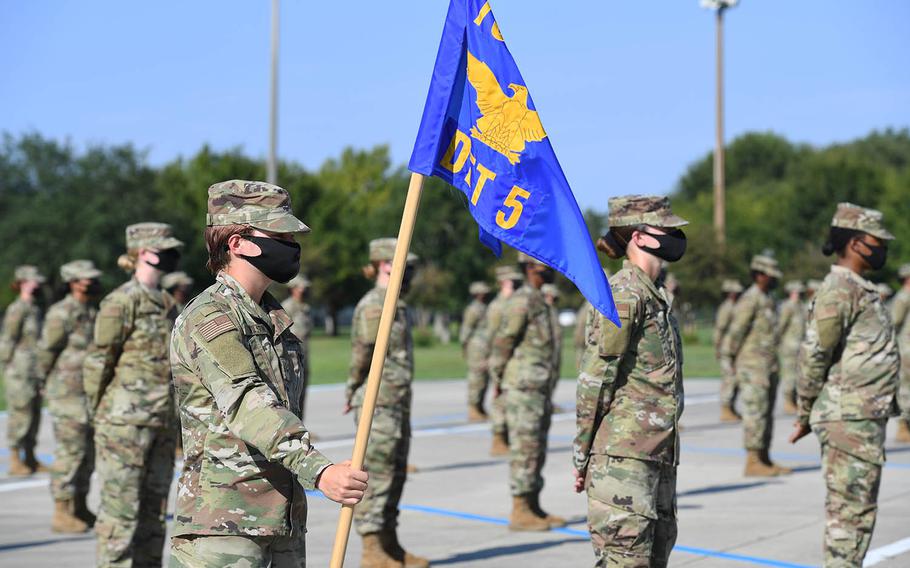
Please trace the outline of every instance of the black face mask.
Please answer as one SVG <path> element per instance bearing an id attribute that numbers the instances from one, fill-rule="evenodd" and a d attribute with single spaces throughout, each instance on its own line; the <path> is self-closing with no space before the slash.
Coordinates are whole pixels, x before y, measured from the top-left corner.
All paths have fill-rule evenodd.
<path id="1" fill-rule="evenodd" d="M 770 290 L 774 290 L 778 288 L 779 284 L 779 280 L 776 278 L 772 278 L 769 282 L 768 289 Z"/>
<path id="2" fill-rule="evenodd" d="M 86 288 L 86 292 L 89 296 L 96 297 L 100 296 L 102 294 L 103 290 L 101 283 L 97 280 L 92 280 Z"/>
<path id="3" fill-rule="evenodd" d="M 161 250 L 155 253 L 158 257 L 158 262 L 153 264 L 148 262 L 148 264 L 165 273 L 169 273 L 175 271 L 180 261 L 181 255 L 178 249 L 174 248 Z"/>
<path id="4" fill-rule="evenodd" d="M 676 229 L 664 235 L 643 231 L 648 235 L 658 241 L 659 247 L 655 248 L 643 246 L 641 248 L 659 258 L 668 262 L 675 262 L 681 259 L 685 253 L 687 246 L 687 239 L 685 233 L 681 230 Z"/>
<path id="5" fill-rule="evenodd" d="M 404 295 L 408 293 L 411 289 L 413 280 L 416 274 L 416 270 L 411 266 L 407 266 L 404 273 L 402 277 L 402 281 L 400 289 L 400 294 Z"/>
<path id="6" fill-rule="evenodd" d="M 556 278 L 556 274 L 555 270 L 551 269 L 546 269 L 548 270 L 541 271 L 540 274 L 544 283 L 547 284 L 551 284 L 555 282 Z"/>
<path id="7" fill-rule="evenodd" d="M 870 250 L 871 252 L 867 254 L 857 251 L 865 260 L 868 263 L 872 270 L 879 270 L 884 267 L 887 259 L 887 252 L 888 254 L 887 246 L 875 246 L 863 241 L 862 244 Z"/>
<path id="8" fill-rule="evenodd" d="M 300 246 L 297 242 L 256 236 L 244 236 L 243 238 L 258 246 L 261 251 L 260 255 L 253 257 L 245 255 L 239 255 L 274 282 L 286 283 L 299 273 L 300 265 Z"/>

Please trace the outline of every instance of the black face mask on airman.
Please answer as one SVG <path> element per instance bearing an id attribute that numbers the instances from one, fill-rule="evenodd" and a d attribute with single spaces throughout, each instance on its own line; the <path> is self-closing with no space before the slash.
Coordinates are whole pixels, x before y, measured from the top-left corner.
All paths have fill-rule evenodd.
<path id="1" fill-rule="evenodd" d="M 887 260 L 887 256 L 888 250 L 886 245 L 873 245 L 862 240 L 863 245 L 870 250 L 870 254 L 864 254 L 859 248 L 855 249 L 857 253 L 861 255 L 866 262 L 868 263 L 872 270 L 879 270 L 884 267 Z"/>
<path id="2" fill-rule="evenodd" d="M 177 248 L 163 249 L 155 253 L 158 257 L 158 261 L 155 263 L 147 263 L 165 273 L 169 273 L 175 271 L 180 261 L 181 255 Z"/>
<path id="3" fill-rule="evenodd" d="M 260 255 L 256 256 L 239 255 L 274 282 L 286 283 L 299 273 L 301 246 L 295 241 L 291 241 L 266 237 L 247 235 L 242 237 L 260 248 Z"/>
<path id="4" fill-rule="evenodd" d="M 665 234 L 659 234 L 648 231 L 642 231 L 659 242 L 659 247 L 655 248 L 643 246 L 641 248 L 659 258 L 668 262 L 675 262 L 681 259 L 685 253 L 687 246 L 687 238 L 685 234 L 682 230 L 677 229 Z"/>

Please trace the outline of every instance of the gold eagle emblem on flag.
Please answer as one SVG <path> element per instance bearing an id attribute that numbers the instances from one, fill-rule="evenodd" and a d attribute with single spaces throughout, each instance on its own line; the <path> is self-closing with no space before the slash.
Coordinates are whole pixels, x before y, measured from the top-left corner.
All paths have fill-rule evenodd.
<path id="1" fill-rule="evenodd" d="M 482 115 L 471 129 L 471 136 L 493 149 L 507 158 L 512 165 L 517 164 L 527 142 L 537 142 L 543 140 L 546 135 L 537 112 L 528 108 L 528 91 L 527 86 L 511 83 L 507 86 L 513 93 L 512 97 L 507 96 L 490 68 L 467 51 L 467 78 L 477 93 L 476 103 Z"/>

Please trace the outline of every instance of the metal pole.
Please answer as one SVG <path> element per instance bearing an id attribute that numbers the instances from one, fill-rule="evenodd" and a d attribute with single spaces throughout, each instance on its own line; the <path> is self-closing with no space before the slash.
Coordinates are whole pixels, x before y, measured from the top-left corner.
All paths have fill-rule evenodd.
<path id="1" fill-rule="evenodd" d="M 725 186 L 724 174 L 725 170 L 724 163 L 724 114 L 723 91 L 723 14 L 726 8 L 722 6 L 716 10 L 716 141 L 714 159 L 714 226 L 717 245 L 722 248 L 725 246 Z"/>
<path id="2" fill-rule="evenodd" d="M 279 35 L 279 0 L 272 0 L 271 31 L 271 82 L 270 105 L 270 135 L 266 177 L 268 182 L 273 184 L 277 184 L 277 138 L 278 104 L 278 69 Z"/>

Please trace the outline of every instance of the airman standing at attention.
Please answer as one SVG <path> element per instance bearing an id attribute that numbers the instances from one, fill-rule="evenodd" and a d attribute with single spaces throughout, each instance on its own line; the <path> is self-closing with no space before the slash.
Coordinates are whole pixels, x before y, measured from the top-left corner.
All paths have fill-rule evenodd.
<path id="1" fill-rule="evenodd" d="M 837 259 L 816 295 L 810 310 L 806 336 L 799 353 L 798 418 L 790 440 L 793 444 L 813 430 L 821 443 L 823 476 L 827 487 L 824 547 L 824 566 L 861 568 L 872 536 L 877 514 L 877 500 L 885 456 L 884 445 L 887 419 L 892 413 L 898 385 L 899 355 L 890 316 L 882 302 L 876 285 L 863 277 L 867 272 L 882 269 L 887 257 L 887 243 L 895 237 L 884 228 L 881 212 L 840 202 L 833 218 L 828 239 L 823 248 L 824 255 L 837 254 Z"/>
<path id="2" fill-rule="evenodd" d="M 410 422 L 414 365 L 411 325 L 406 302 L 399 299 L 389 341 L 388 354 L 385 361 L 364 464 L 370 475 L 370 484 L 354 513 L 356 527 L 363 540 L 362 568 L 381 568 L 399 566 L 418 568 L 429 566 L 429 561 L 404 550 L 399 541 L 397 533 L 399 505 L 406 480 L 411 433 Z M 384 300 L 390 279 L 397 238 L 380 238 L 369 242 L 369 263 L 364 269 L 365 277 L 376 280 L 376 285 L 357 303 L 352 320 L 352 353 L 350 374 L 347 382 L 344 412 L 355 411 L 355 423 L 359 423 L 366 390 L 366 384 L 378 333 Z M 409 253 L 400 293 L 406 295 L 416 271 L 417 256 Z"/>
<path id="3" fill-rule="evenodd" d="M 575 492 L 587 491 L 588 522 L 597 568 L 618 567 L 652 568 L 666 566 L 677 536 L 676 501 L 676 481 L 679 458 L 679 422 L 684 404 L 681 337 L 668 290 L 655 284 L 663 262 L 677 262 L 686 252 L 687 240 L 681 228 L 689 223 L 672 212 L 668 198 L 655 196 L 628 196 L 609 199 L 609 230 L 597 243 L 597 248 L 615 259 L 627 256 L 623 269 L 610 279 L 621 327 L 617 326 L 598 313 L 589 327 L 583 368 L 578 379 L 576 404 L 577 420 L 573 459 Z"/>
<path id="4" fill-rule="evenodd" d="M 468 421 L 473 422 L 481 422 L 487 420 L 488 416 L 484 408 L 484 402 L 488 386 L 489 378 L 487 370 L 487 360 L 489 353 L 489 336 L 486 323 L 487 298 L 491 290 L 485 282 L 479 281 L 471 284 L 469 288 L 469 292 L 473 299 L 463 312 L 462 321 L 459 338 L 468 368 L 467 384 L 468 388 Z"/>
<path id="5" fill-rule="evenodd" d="M 118 259 L 119 266 L 132 274 L 132 278 L 102 299 L 94 327 L 93 340 L 84 359 L 82 376 L 89 414 L 93 419 L 97 471 L 101 488 L 101 502 L 95 527 L 97 538 L 97 563 L 99 567 L 119 567 L 161 565 L 163 553 L 167 499 L 172 478 L 177 432 L 168 359 L 168 343 L 176 312 L 176 301 L 160 287 L 161 276 L 176 269 L 183 243 L 173 237 L 171 226 L 160 223 L 140 223 L 126 227 L 127 252 Z"/>
<path id="6" fill-rule="evenodd" d="M 892 317 L 901 358 L 900 373 L 899 406 L 901 414 L 898 420 L 896 440 L 903 443 L 910 443 L 910 264 L 904 264 L 899 268 L 898 275 L 901 282 L 901 286 L 892 303 Z"/>
<path id="7" fill-rule="evenodd" d="M 549 309 L 554 340 L 553 359 L 551 382 L 550 386 L 551 398 L 553 400 L 560 378 L 560 372 L 562 360 L 562 327 L 559 322 L 559 315 L 558 302 L 561 294 L 558 287 L 554 284 L 545 284 L 541 288 L 546 303 Z M 553 404 L 553 411 L 558 412 L 555 402 Z"/>
<path id="8" fill-rule="evenodd" d="M 739 390 L 734 370 L 727 364 L 727 360 L 721 356 L 721 347 L 728 332 L 732 319 L 734 306 L 743 290 L 742 285 L 735 279 L 725 279 L 722 284 L 722 292 L 726 295 L 724 300 L 718 308 L 716 313 L 713 340 L 716 358 L 721 368 L 722 376 L 720 391 L 720 399 L 721 403 L 720 422 L 739 422 L 741 418 L 734 408 Z"/>
<path id="9" fill-rule="evenodd" d="M 191 298 L 191 292 L 194 281 L 189 275 L 182 271 L 169 273 L 162 277 L 161 284 L 162 289 L 172 295 L 176 302 L 178 315 L 184 310 L 186 305 Z"/>
<path id="10" fill-rule="evenodd" d="M 591 323 L 596 314 L 592 305 L 589 301 L 585 300 L 577 311 L 573 336 L 573 341 L 575 349 L 576 365 L 576 370 L 580 372 L 582 360 L 586 346 L 586 329 Z M 611 272 L 606 268 L 603 269 L 605 275 L 609 280 L 611 276 Z"/>
<path id="11" fill-rule="evenodd" d="M 492 343 L 493 337 L 505 320 L 505 308 L 508 300 L 516 289 L 521 286 L 524 277 L 514 266 L 497 266 L 496 271 L 496 277 L 500 287 L 499 291 L 488 307 L 486 314 L 486 324 L 489 341 L 488 351 L 492 351 Z M 501 390 L 496 389 L 494 384 L 494 397 L 492 402 L 490 416 L 492 435 L 491 456 L 502 456 L 509 454 L 508 432 L 506 420 L 505 401 L 501 394 Z M 487 365 L 488 373 L 490 361 L 488 357 Z"/>
<path id="12" fill-rule="evenodd" d="M 85 532 L 94 525 L 95 515 L 90 512 L 86 503 L 90 479 L 95 463 L 92 425 L 87 412 L 87 403 L 82 380 L 82 367 L 87 350 L 92 341 L 97 310 L 96 303 L 101 291 L 99 280 L 101 273 L 90 260 L 76 260 L 63 265 L 60 269 L 61 280 L 69 287 L 69 294 L 49 309 L 44 324 L 38 357 L 41 376 L 46 376 L 46 396 L 54 424 L 55 452 L 51 475 L 51 492 L 56 504 L 51 528 L 54 532 L 71 533 Z"/>
<path id="13" fill-rule="evenodd" d="M 171 337 L 171 365 L 183 428 L 185 461 L 180 475 L 169 566 L 176 568 L 212 568 L 229 566 L 295 568 L 306 566 L 306 489 L 318 488 L 331 500 L 353 506 L 361 499 L 368 474 L 350 469 L 349 463 L 334 464 L 314 448 L 302 419 L 302 351 L 297 337 L 290 332 L 293 322 L 267 290 L 273 282 L 288 282 L 299 270 L 300 245 L 293 238 L 310 229 L 292 214 L 289 194 L 281 187 L 258 181 L 230 180 L 209 187 L 205 241 L 209 256 L 207 267 L 215 276 L 215 282 L 194 299 L 178 319 Z"/>
<path id="14" fill-rule="evenodd" d="M 786 284 L 785 289 L 789 295 L 787 300 L 782 303 L 779 310 L 778 335 L 780 339 L 779 348 L 779 357 L 781 388 L 784 411 L 788 414 L 796 414 L 797 409 L 796 405 L 797 357 L 799 348 L 805 333 L 806 313 L 802 295 L 805 289 L 802 283 L 798 281 L 791 281 Z"/>
<path id="15" fill-rule="evenodd" d="M 38 304 L 37 292 L 46 279 L 33 265 L 23 265 L 15 268 L 13 288 L 18 294 L 18 298 L 7 307 L 0 336 L 0 364 L 5 365 L 4 373 L 5 391 L 8 412 L 7 427 L 10 466 L 8 472 L 9 476 L 27 476 L 37 472 L 48 471 L 47 467 L 38 460 L 35 454 L 36 437 L 40 423 L 42 398 L 41 391 L 43 378 L 39 372 L 36 359 L 36 354 L 41 332 L 43 313 Z"/>
<path id="16" fill-rule="evenodd" d="M 518 261 L 524 272 L 526 282 L 509 297 L 503 310 L 503 320 L 494 334 L 490 360 L 490 373 L 496 389 L 504 399 L 510 456 L 510 490 L 513 502 L 509 529 L 523 531 L 544 531 L 565 525 L 564 519 L 546 513 L 538 502 L 544 483 L 541 473 L 546 458 L 547 438 L 551 420 L 552 408 L 550 389 L 555 343 L 550 313 L 540 289 L 546 283 L 553 283 L 556 271 L 527 254 L 519 253 Z"/>
<path id="17" fill-rule="evenodd" d="M 310 358 L 309 341 L 313 326 L 310 305 L 306 302 L 307 292 L 312 282 L 304 275 L 298 274 L 286 284 L 290 294 L 282 303 L 282 307 L 293 322 L 291 332 L 298 338 L 302 350 L 303 364 L 303 397 L 301 403 L 302 420 L 306 418 L 306 412 L 305 402 L 310 380 Z"/>
<path id="18" fill-rule="evenodd" d="M 733 318 L 721 349 L 721 355 L 727 365 L 734 370 L 742 393 L 743 407 L 744 446 L 747 452 L 744 475 L 764 477 L 791 473 L 789 469 L 772 463 L 769 453 L 772 435 L 774 402 L 778 381 L 778 369 L 777 356 L 778 346 L 776 310 L 770 294 L 782 276 L 775 258 L 767 255 L 755 255 L 750 265 L 753 282 L 734 306 Z"/>

